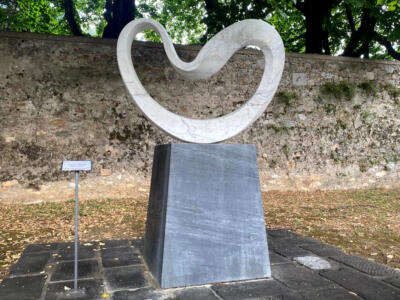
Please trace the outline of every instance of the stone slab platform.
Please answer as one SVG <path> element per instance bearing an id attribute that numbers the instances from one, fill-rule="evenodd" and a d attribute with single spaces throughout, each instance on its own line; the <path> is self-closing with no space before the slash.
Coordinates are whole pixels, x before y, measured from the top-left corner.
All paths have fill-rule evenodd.
<path id="1" fill-rule="evenodd" d="M 276 229 L 267 231 L 269 241 L 272 278 L 268 278 L 250 281 L 241 281 L 175 289 L 160 289 L 144 266 L 141 254 L 143 249 L 142 240 L 119 240 L 82 243 L 80 247 L 79 274 L 78 286 L 86 288 L 87 296 L 79 299 L 112 299 L 116 300 L 143 299 L 163 300 L 172 299 L 194 300 L 203 299 L 217 300 L 272 299 L 385 299 L 400 299 L 400 272 L 388 267 L 359 257 L 347 255 L 338 249 L 309 238 L 299 236 L 284 230 Z M 61 293 L 73 287 L 73 243 L 54 243 L 40 245 L 34 244 L 27 247 L 18 262 L 12 266 L 9 276 L 0 283 L 0 300 L 53 300 L 64 299 Z"/>

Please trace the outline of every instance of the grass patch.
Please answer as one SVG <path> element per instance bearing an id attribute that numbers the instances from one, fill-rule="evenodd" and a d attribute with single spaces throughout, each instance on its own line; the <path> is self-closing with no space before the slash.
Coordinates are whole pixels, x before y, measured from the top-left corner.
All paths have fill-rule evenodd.
<path id="1" fill-rule="evenodd" d="M 281 103 L 286 105 L 287 106 L 291 106 L 299 99 L 299 95 L 295 92 L 291 91 L 281 91 L 277 93 L 276 93 L 275 97 L 276 97 L 278 103 Z"/>
<path id="2" fill-rule="evenodd" d="M 358 165 L 361 172 L 366 172 L 367 170 L 375 165 L 378 165 L 379 163 L 380 162 L 376 159 L 370 158 L 363 158 L 358 161 Z"/>
<path id="3" fill-rule="evenodd" d="M 325 112 L 329 114 L 330 113 L 331 113 L 335 114 L 336 112 L 336 105 L 335 105 L 331 103 L 326 103 L 328 104 L 324 104 L 323 109 L 324 107 Z"/>
<path id="4" fill-rule="evenodd" d="M 336 128 L 339 129 L 345 130 L 347 128 L 347 124 L 343 121 L 344 120 L 338 119 L 336 124 Z"/>
<path id="5" fill-rule="evenodd" d="M 337 83 L 335 82 L 327 82 L 322 85 L 320 90 L 323 95 L 331 97 L 338 99 L 344 99 L 349 101 L 353 99 L 356 94 L 356 85 L 352 83 L 346 81 L 342 81 Z"/>
<path id="6" fill-rule="evenodd" d="M 265 127 L 268 129 L 270 129 L 274 130 L 274 132 L 278 134 L 281 133 L 288 133 L 289 131 L 289 129 L 287 127 L 283 126 L 277 126 L 273 124 L 269 124 Z"/>
<path id="7" fill-rule="evenodd" d="M 396 98 L 400 97 L 400 88 L 396 88 L 393 84 L 389 83 L 388 83 L 383 86 L 383 87 L 388 93 L 392 98 Z"/>
<path id="8" fill-rule="evenodd" d="M 378 90 L 374 81 L 365 81 L 359 84 L 358 83 L 358 88 L 359 88 L 367 95 L 371 96 L 375 96 L 378 94 Z"/>

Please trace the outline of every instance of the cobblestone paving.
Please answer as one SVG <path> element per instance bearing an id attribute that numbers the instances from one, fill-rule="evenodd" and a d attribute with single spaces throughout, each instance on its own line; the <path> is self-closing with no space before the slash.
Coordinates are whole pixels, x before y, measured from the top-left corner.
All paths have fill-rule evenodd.
<path id="1" fill-rule="evenodd" d="M 268 230 L 268 237 L 272 270 L 272 278 L 200 286 L 175 289 L 158 289 L 150 274 L 146 270 L 141 256 L 142 248 L 142 240 L 119 240 L 81 243 L 79 251 L 80 255 L 78 270 L 78 286 L 86 290 L 85 297 L 66 298 L 65 294 L 73 287 L 73 243 L 36 244 L 28 246 L 17 263 L 12 266 L 9 276 L 0 285 L 0 300 L 26 300 L 99 299 L 130 300 L 151 299 L 155 300 L 182 299 L 196 300 L 201 299 L 237 300 L 250 299 L 362 299 L 381 300 L 400 299 L 400 272 L 390 268 L 359 257 L 344 254 L 340 249 L 324 244 L 312 239 L 299 236 L 284 230 Z"/>

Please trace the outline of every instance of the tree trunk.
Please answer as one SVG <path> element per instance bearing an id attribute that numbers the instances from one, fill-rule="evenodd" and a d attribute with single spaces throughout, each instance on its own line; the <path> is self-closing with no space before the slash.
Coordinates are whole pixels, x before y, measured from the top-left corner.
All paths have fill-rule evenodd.
<path id="1" fill-rule="evenodd" d="M 322 54 L 323 46 L 323 30 L 322 28 L 323 18 L 322 14 L 314 15 L 316 14 L 307 14 L 306 17 L 306 32 L 305 36 L 306 40 L 305 42 L 306 48 L 306 53 L 315 53 Z"/>
<path id="2" fill-rule="evenodd" d="M 372 16 L 369 9 L 364 8 L 362 14 L 360 27 L 356 31 L 352 31 L 350 39 L 342 55 L 345 56 L 358 57 L 362 54 L 369 53 L 369 49 L 370 43 L 373 38 L 374 34 L 374 29 L 377 21 L 375 17 Z M 358 45 L 362 42 L 361 46 Z"/>
<path id="3" fill-rule="evenodd" d="M 216 0 L 204 0 L 205 4 L 205 6 L 207 13 L 209 13 L 213 11 L 217 6 L 218 5 L 218 1 Z"/>
<path id="4" fill-rule="evenodd" d="M 325 50 L 325 54 L 329 54 L 330 50 L 327 43 L 329 35 L 327 31 L 326 26 L 329 21 L 330 16 L 332 8 L 340 2 L 336 0 L 306 0 L 302 2 L 298 1 L 294 6 L 305 16 L 306 32 L 305 37 L 306 53 L 312 53 L 323 54 L 323 50 Z"/>
<path id="5" fill-rule="evenodd" d="M 107 22 L 107 24 L 104 30 L 102 37 L 105 38 L 117 38 L 125 25 L 131 21 L 134 20 L 135 16 L 136 8 L 134 0 L 106 0 L 105 10 L 104 17 Z"/>
<path id="6" fill-rule="evenodd" d="M 81 29 L 76 20 L 75 17 L 77 14 L 73 0 L 63 0 L 63 4 L 65 12 L 65 17 L 69 25 L 71 31 L 73 35 L 82 36 L 83 36 Z"/>
<path id="7" fill-rule="evenodd" d="M 221 21 L 226 21 L 219 18 L 220 4 L 219 6 L 218 0 L 204 0 L 206 12 L 207 12 L 207 16 L 204 18 L 204 22 L 207 27 L 206 33 L 204 35 L 201 39 L 201 42 L 204 43 L 208 40 L 208 38 L 212 36 L 222 28 L 221 23 Z M 223 13 L 226 15 L 227 11 Z"/>

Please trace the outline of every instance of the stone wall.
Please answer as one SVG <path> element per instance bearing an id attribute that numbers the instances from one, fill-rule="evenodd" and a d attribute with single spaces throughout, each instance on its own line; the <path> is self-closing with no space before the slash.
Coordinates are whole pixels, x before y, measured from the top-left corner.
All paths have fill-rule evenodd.
<path id="1" fill-rule="evenodd" d="M 59 172 L 62 159 L 92 159 L 94 171 L 83 175 L 86 197 L 124 197 L 132 193 L 136 183 L 148 184 L 151 168 L 154 145 L 173 141 L 147 121 L 128 97 L 119 74 L 116 59 L 116 40 L 1 32 L 0 40 L 0 201 L 7 202 L 21 201 L 30 202 L 72 198 L 70 182 L 71 174 Z M 400 79 L 398 62 L 364 60 L 288 53 L 279 91 L 265 113 L 252 127 L 228 142 L 233 143 L 253 143 L 257 146 L 262 190 L 292 190 L 339 189 L 400 186 Z M 250 97 L 257 87 L 263 71 L 263 57 L 257 50 L 243 50 L 234 55 L 224 69 L 209 79 L 195 82 L 183 79 L 170 65 L 160 44 L 138 42 L 134 44 L 133 61 L 144 86 L 155 99 L 172 111 L 193 118 L 216 117 L 234 110 Z M 186 61 L 193 59 L 200 48 L 196 46 L 177 46 L 178 54 Z"/>

